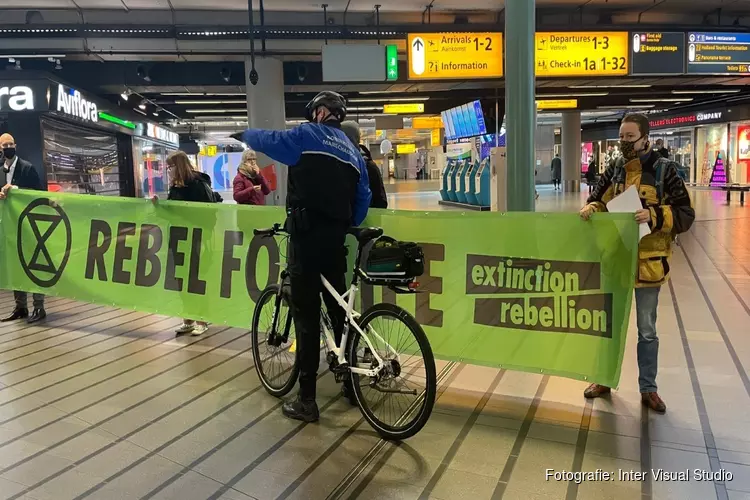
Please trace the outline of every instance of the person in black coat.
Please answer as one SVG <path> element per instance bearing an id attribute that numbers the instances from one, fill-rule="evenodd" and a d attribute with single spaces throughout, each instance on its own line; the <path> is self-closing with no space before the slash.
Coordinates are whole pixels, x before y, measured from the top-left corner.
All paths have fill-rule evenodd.
<path id="1" fill-rule="evenodd" d="M 215 203 L 220 203 L 222 200 L 219 194 L 213 191 L 211 187 L 211 178 L 207 174 L 194 170 L 187 155 L 182 151 L 176 151 L 167 157 L 167 166 L 170 178 L 170 186 L 168 194 L 168 200 L 175 200 L 192 202 Z M 195 321 L 186 317 L 181 325 L 176 331 L 177 335 L 188 334 L 199 336 L 208 331 L 208 324 L 203 321 Z M 154 202 L 159 198 L 153 197 Z"/>
<path id="2" fill-rule="evenodd" d="M 16 144 L 14 138 L 7 133 L 0 136 L 0 145 L 3 154 L 2 171 L 0 175 L 0 180 L 3 187 L 0 191 L 0 200 L 5 200 L 12 189 L 45 190 L 45 186 L 36 168 L 29 162 L 18 157 L 16 153 Z M 43 320 L 46 316 L 44 305 L 44 294 L 33 293 L 33 313 L 29 316 L 27 292 L 23 291 L 14 291 L 15 307 L 10 315 L 0 320 L 0 322 L 6 322 L 27 319 L 28 323 L 32 324 Z"/>
<path id="3" fill-rule="evenodd" d="M 381 171 L 377 165 L 373 160 L 370 151 L 365 146 L 360 144 L 360 131 L 358 123 L 354 121 L 345 121 L 340 124 L 342 130 L 352 142 L 356 146 L 359 148 L 365 162 L 368 173 L 370 189 L 372 196 L 370 204 L 370 208 L 387 208 L 388 204 Z"/>

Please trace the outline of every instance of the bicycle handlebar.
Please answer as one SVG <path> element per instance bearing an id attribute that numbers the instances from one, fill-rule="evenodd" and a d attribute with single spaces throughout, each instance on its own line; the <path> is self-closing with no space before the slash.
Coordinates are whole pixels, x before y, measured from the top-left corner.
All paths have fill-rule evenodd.
<path id="1" fill-rule="evenodd" d="M 277 223 L 271 228 L 267 229 L 254 229 L 253 232 L 254 235 L 264 237 L 271 237 L 281 233 L 286 234 L 286 231 L 281 224 Z"/>

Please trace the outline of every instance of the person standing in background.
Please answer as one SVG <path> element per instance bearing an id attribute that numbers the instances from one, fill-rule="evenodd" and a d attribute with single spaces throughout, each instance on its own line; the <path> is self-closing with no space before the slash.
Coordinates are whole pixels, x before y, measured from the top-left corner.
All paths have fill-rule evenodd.
<path id="1" fill-rule="evenodd" d="M 551 170 L 553 183 L 556 191 L 560 188 L 561 182 L 561 176 L 562 162 L 560 158 L 558 152 L 552 160 L 551 165 Z"/>
<path id="2" fill-rule="evenodd" d="M 15 139 L 8 133 L 0 135 L 0 146 L 2 150 L 4 159 L 2 172 L 0 172 L 0 180 L 3 187 L 0 193 L 0 200 L 6 199 L 12 189 L 24 189 L 44 191 L 44 185 L 38 172 L 31 163 L 18 157 L 16 153 L 16 146 Z M 27 291 L 14 291 L 15 307 L 10 315 L 0 320 L 2 322 L 14 321 L 28 318 L 27 322 L 31 324 L 39 322 L 46 318 L 46 314 L 44 306 L 44 294 L 33 293 L 33 312 L 29 318 Z"/>
<path id="3" fill-rule="evenodd" d="M 248 149 L 243 152 L 240 166 L 238 168 L 238 172 L 233 182 L 233 198 L 238 204 L 259 205 L 265 205 L 265 196 L 271 192 L 267 181 L 261 172 L 257 164 L 257 154 L 253 149 Z"/>
<path id="4" fill-rule="evenodd" d="M 170 154 L 166 160 L 171 182 L 168 195 L 168 200 L 175 200 L 191 202 L 216 203 L 221 202 L 217 193 L 212 190 L 210 175 L 194 170 L 186 153 L 182 151 L 177 151 Z M 177 335 L 188 334 L 195 336 L 202 335 L 208 331 L 208 323 L 201 321 L 196 322 L 191 319 L 184 319 L 182 324 L 176 331 Z M 157 200 L 156 196 L 153 201 Z"/>
<path id="5" fill-rule="evenodd" d="M 387 197 L 381 172 L 377 164 L 373 161 L 371 153 L 368 148 L 361 144 L 361 134 L 358 122 L 349 120 L 341 123 L 341 129 L 354 145 L 359 148 L 361 154 L 365 162 L 368 173 L 370 190 L 372 194 L 372 198 L 370 204 L 370 208 L 381 208 L 386 209 L 388 206 Z"/>
<path id="6" fill-rule="evenodd" d="M 669 159 L 670 154 L 668 149 L 664 146 L 664 142 L 662 138 L 656 140 L 655 144 L 655 148 L 658 153 L 662 157 L 666 159 Z"/>

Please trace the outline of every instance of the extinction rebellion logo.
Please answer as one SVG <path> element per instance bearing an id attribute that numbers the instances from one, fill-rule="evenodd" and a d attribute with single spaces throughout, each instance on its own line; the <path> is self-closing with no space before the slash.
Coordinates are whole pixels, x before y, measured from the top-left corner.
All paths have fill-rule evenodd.
<path id="1" fill-rule="evenodd" d="M 72 241 L 71 225 L 68 216 L 58 205 L 47 198 L 41 198 L 33 201 L 22 212 L 18 220 L 17 249 L 20 262 L 27 277 L 38 286 L 46 288 L 54 286 L 60 279 L 69 260 Z"/>
<path id="2" fill-rule="evenodd" d="M 597 262 L 548 261 L 499 256 L 469 255 L 467 259 L 466 294 L 492 296 L 475 299 L 474 320 L 476 324 L 505 328 L 564 333 L 573 333 L 612 338 L 612 293 L 601 293 L 601 265 Z"/>

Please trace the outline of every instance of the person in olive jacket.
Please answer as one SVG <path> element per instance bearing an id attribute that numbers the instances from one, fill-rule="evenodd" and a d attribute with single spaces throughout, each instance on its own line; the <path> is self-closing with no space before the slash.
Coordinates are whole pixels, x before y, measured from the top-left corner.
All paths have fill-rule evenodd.
<path id="1" fill-rule="evenodd" d="M 368 173 L 370 190 L 372 194 L 370 208 L 387 208 L 388 204 L 382 176 L 380 169 L 373 160 L 370 152 L 365 146 L 360 144 L 361 137 L 358 123 L 354 121 L 345 121 L 341 123 L 341 129 L 353 144 L 359 148 L 366 165 Z"/>
<path id="2" fill-rule="evenodd" d="M 233 182 L 233 198 L 238 204 L 259 205 L 265 205 L 265 198 L 271 191 L 267 181 L 259 169 L 257 162 L 257 154 L 253 149 L 248 149 L 243 152 L 241 163 L 238 168 L 238 172 Z"/>

